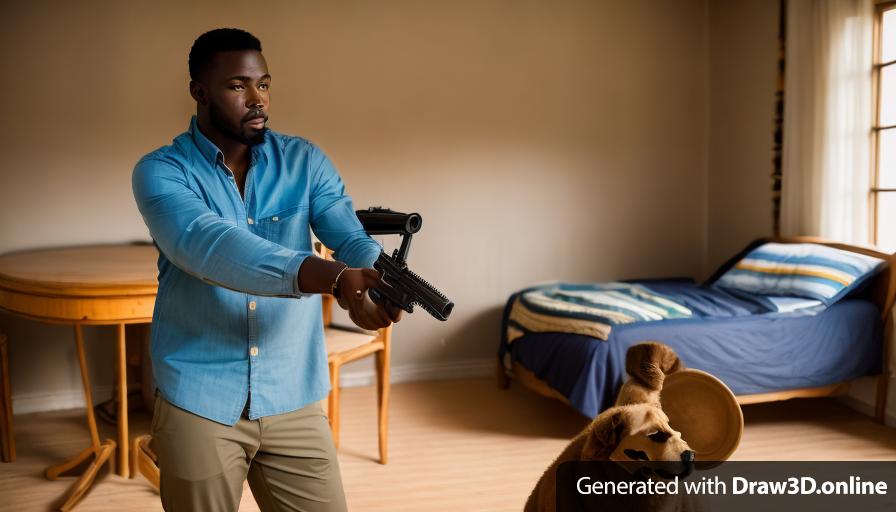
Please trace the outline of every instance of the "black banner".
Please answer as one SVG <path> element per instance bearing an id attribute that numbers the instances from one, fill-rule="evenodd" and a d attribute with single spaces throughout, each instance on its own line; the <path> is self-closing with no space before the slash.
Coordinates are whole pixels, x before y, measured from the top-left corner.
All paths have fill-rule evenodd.
<path id="1" fill-rule="evenodd" d="M 665 467 L 663 463 L 567 462 L 560 465 L 557 474 L 557 511 L 575 511 L 639 510 L 650 511 L 759 511 L 763 512 L 826 511 L 848 511 L 853 512 L 896 511 L 896 461 L 753 462 L 702 463 L 687 475 L 676 475 L 681 466 Z"/>

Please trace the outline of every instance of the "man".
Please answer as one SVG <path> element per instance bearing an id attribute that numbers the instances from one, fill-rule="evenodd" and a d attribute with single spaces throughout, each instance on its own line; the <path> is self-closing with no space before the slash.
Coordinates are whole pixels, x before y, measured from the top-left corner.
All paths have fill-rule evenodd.
<path id="1" fill-rule="evenodd" d="M 257 38 L 240 29 L 216 29 L 198 37 L 189 55 L 190 92 L 198 107 L 187 132 L 138 161 L 133 174 L 133 189 L 137 205 L 159 250 L 159 289 L 153 318 L 152 362 L 159 391 L 151 429 L 161 471 L 161 499 L 166 510 L 236 511 L 246 477 L 261 510 L 345 510 L 345 500 L 334 446 L 325 415 L 317 402 L 328 395 L 330 385 L 318 294 L 332 292 L 357 326 L 372 330 L 400 320 L 400 310 L 372 303 L 366 291 L 379 283 L 379 274 L 371 268 L 382 248 L 363 231 L 334 166 L 318 148 L 305 140 L 267 130 L 271 78 Z M 309 225 L 339 261 L 325 260 L 312 255 Z"/>

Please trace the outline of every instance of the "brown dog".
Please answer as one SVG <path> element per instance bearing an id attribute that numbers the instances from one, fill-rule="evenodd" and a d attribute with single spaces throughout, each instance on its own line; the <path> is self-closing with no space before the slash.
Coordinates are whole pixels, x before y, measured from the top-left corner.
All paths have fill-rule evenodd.
<path id="1" fill-rule="evenodd" d="M 561 463 L 569 461 L 608 460 L 630 463 L 634 461 L 667 461 L 681 464 L 680 473 L 688 473 L 693 457 L 693 452 L 678 432 L 670 427 L 668 418 L 660 406 L 659 395 L 665 375 L 683 367 L 676 354 L 667 346 L 654 342 L 632 346 L 627 353 L 626 368 L 631 377 L 622 388 L 616 405 L 597 416 L 581 433 L 576 436 L 544 473 L 530 495 L 525 506 L 525 512 L 552 512 L 556 510 L 556 485 L 557 471 Z"/>
<path id="2" fill-rule="evenodd" d="M 626 371 L 631 378 L 622 387 L 617 397 L 615 405 L 623 405 L 641 403 L 649 403 L 660 407 L 660 394 L 666 375 L 667 375 L 685 368 L 675 352 L 668 346 L 654 341 L 636 344 L 630 347 L 626 354 Z"/>

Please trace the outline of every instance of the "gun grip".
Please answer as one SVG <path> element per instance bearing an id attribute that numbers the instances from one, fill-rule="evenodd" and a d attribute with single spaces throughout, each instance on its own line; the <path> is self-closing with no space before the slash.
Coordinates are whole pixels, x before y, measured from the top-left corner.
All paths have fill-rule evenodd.
<path id="1" fill-rule="evenodd" d="M 388 304 L 396 308 L 409 312 L 413 312 L 413 308 L 412 304 L 408 309 L 404 307 L 399 303 L 390 298 L 387 294 L 383 294 L 380 290 L 373 288 L 368 289 L 368 294 L 373 302 L 384 307 Z"/>

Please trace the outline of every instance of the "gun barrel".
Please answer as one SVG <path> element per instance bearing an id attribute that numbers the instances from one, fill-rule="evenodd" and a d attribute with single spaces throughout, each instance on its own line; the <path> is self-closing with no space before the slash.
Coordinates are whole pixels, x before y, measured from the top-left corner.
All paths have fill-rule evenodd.
<path id="1" fill-rule="evenodd" d="M 374 235 L 397 234 L 413 234 L 419 231 L 422 227 L 422 217 L 417 213 L 406 214 L 389 210 L 374 208 L 367 210 L 357 210 L 356 214 L 368 234 Z"/>
<path id="2" fill-rule="evenodd" d="M 453 309 L 454 305 L 450 300 L 443 296 L 434 289 L 420 292 L 420 300 L 416 302 L 438 320 L 445 321 L 450 315 Z"/>

